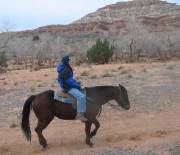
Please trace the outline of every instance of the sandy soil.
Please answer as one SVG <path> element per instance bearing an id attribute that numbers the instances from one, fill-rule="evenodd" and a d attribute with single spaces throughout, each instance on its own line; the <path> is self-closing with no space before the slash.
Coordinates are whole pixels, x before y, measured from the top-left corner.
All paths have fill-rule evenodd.
<path id="1" fill-rule="evenodd" d="M 111 104 L 106 104 L 99 119 L 101 126 L 96 136 L 92 140 L 95 144 L 93 148 L 89 148 L 84 141 L 85 137 L 84 128 L 84 124 L 78 121 L 66 121 L 55 119 L 44 132 L 49 145 L 46 150 L 42 150 L 38 142 L 34 129 L 36 125 L 36 119 L 33 113 L 31 113 L 31 119 L 32 141 L 31 143 L 26 142 L 22 134 L 19 123 L 21 116 L 21 112 L 25 99 L 30 95 L 49 89 L 58 89 L 58 85 L 56 81 L 56 71 L 54 68 L 37 71 L 19 70 L 0 75 L 0 139 L 0 155 L 54 155 L 73 154 L 77 155 L 81 154 L 92 155 L 92 154 L 99 155 L 124 155 L 128 154 L 133 155 L 180 155 L 180 81 L 180 62 L 169 62 L 167 63 L 137 64 L 117 64 L 109 65 L 87 66 L 75 67 L 75 73 L 78 79 L 82 82 L 83 86 L 108 85 L 117 85 L 120 83 L 126 87 L 129 93 L 129 97 L 131 102 L 131 110 L 125 111 L 117 106 L 112 100 Z"/>

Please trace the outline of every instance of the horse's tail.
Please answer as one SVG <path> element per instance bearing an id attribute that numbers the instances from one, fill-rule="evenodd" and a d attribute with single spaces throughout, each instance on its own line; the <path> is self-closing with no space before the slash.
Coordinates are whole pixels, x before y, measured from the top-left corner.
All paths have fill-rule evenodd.
<path id="1" fill-rule="evenodd" d="M 25 136 L 28 141 L 31 141 L 31 132 L 29 122 L 29 116 L 30 114 L 32 101 L 34 100 L 35 96 L 31 96 L 25 101 L 22 112 L 22 117 L 21 128 Z"/>

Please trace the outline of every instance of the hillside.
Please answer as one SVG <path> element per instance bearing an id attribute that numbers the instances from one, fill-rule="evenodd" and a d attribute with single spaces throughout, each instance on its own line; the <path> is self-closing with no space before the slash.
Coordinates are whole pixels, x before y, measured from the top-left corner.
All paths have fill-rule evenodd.
<path id="1" fill-rule="evenodd" d="M 45 26 L 32 30 L 23 31 L 15 33 L 12 33 L 8 43 L 8 48 L 6 49 L 9 53 L 13 53 L 17 56 L 27 55 L 36 56 L 40 52 L 44 52 L 49 57 L 53 55 L 59 56 L 65 52 L 74 52 L 77 54 L 84 54 L 95 42 L 96 38 L 107 38 L 113 43 L 116 48 L 116 55 L 119 56 L 122 52 L 129 53 L 129 46 L 132 41 L 134 42 L 133 49 L 134 54 L 139 52 L 137 51 L 144 51 L 145 55 L 153 56 L 154 55 L 160 55 L 156 52 L 160 50 L 159 54 L 164 52 L 169 56 L 173 51 L 175 56 L 178 49 L 180 49 L 178 42 L 180 41 L 180 6 L 175 4 L 169 3 L 165 1 L 155 0 L 133 0 L 135 1 L 121 2 L 103 7 L 94 12 L 87 15 L 69 25 L 51 25 Z M 7 34 L 0 34 L 1 45 L 3 41 L 7 38 Z"/>

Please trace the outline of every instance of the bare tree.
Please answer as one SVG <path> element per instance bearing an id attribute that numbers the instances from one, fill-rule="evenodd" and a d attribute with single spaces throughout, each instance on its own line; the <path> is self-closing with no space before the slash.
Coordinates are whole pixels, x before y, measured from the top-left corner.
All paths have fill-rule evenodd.
<path id="1" fill-rule="evenodd" d="M 4 49 L 8 48 L 8 44 L 11 37 L 11 31 L 13 28 L 13 26 L 8 22 L 4 22 L 6 23 L 1 24 L 0 32 L 3 36 L 1 40 L 0 41 L 0 50 L 6 50 Z"/>

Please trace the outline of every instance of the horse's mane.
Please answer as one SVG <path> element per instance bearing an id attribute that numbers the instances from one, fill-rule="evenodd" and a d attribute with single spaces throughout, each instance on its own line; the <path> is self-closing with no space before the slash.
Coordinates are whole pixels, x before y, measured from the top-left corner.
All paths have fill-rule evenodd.
<path id="1" fill-rule="evenodd" d="M 95 86 L 89 87 L 85 87 L 85 89 L 97 89 L 95 88 L 99 89 L 112 88 L 116 87 L 118 86 L 106 85 L 104 86 Z"/>

